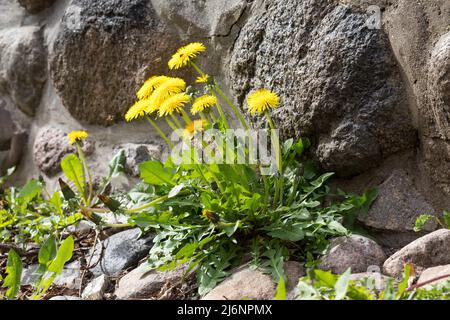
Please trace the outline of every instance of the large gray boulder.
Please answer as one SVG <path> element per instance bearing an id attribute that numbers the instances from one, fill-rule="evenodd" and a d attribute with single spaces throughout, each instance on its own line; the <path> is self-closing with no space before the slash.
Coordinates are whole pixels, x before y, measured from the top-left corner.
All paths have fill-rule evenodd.
<path id="1" fill-rule="evenodd" d="M 367 214 L 360 215 L 359 219 L 366 228 L 368 228 L 381 244 L 393 248 L 401 248 L 416 239 L 436 229 L 436 223 L 433 221 L 426 225 L 423 232 L 415 232 L 414 228 L 416 220 L 422 214 L 436 215 L 435 209 L 427 201 L 421 193 L 417 190 L 411 177 L 404 170 L 396 170 L 392 174 L 384 183 L 379 186 L 379 195 L 370 209 Z"/>
<path id="2" fill-rule="evenodd" d="M 66 9 L 51 55 L 51 72 L 54 83 L 64 105 L 76 119 L 92 124 L 110 125 L 123 119 L 124 114 L 136 99 L 135 93 L 145 79 L 151 75 L 166 73 L 168 59 L 180 45 L 177 37 L 159 20 L 150 2 L 146 0 L 130 0 L 126 1 L 112 0 L 73 0 Z"/>
<path id="3" fill-rule="evenodd" d="M 186 35 L 192 37 L 221 37 L 228 36 L 235 25 L 244 12 L 247 7 L 248 0 L 231 0 L 227 1 L 219 0 L 210 0 L 206 1 L 192 0 L 151 0 L 157 14 L 176 28 L 181 35 Z"/>
<path id="4" fill-rule="evenodd" d="M 407 263 L 412 263 L 417 273 L 420 273 L 426 269 L 432 267 L 450 264 L 450 230 L 446 229 L 441 229 L 416 240 L 398 251 L 386 260 L 383 267 L 384 273 L 391 276 L 398 277 L 402 274 L 404 267 Z"/>
<path id="5" fill-rule="evenodd" d="M 352 235 L 348 237 L 345 236 L 332 239 L 328 251 L 321 259 L 319 266 L 319 268 L 326 271 L 330 271 L 335 274 L 342 274 L 349 268 L 351 268 L 352 273 L 362 273 L 367 271 L 374 267 L 381 267 L 387 258 L 382 248 L 374 241 L 365 237 L 357 235 Z"/>
<path id="6" fill-rule="evenodd" d="M 10 113 L 8 110 L 4 109 L 4 103 L 3 105 L 1 100 L 0 103 L 0 151 L 10 150 L 10 144 L 11 140 L 14 135 L 14 127 Z"/>
<path id="7" fill-rule="evenodd" d="M 406 90 L 402 83 L 399 69 L 389 47 L 388 38 L 381 30 L 369 29 L 366 25 L 367 15 L 335 1 L 295 0 L 279 1 L 255 1 L 248 20 L 239 34 L 230 57 L 230 70 L 228 78 L 239 105 L 244 106 L 247 95 L 254 89 L 265 87 L 272 89 L 282 97 L 281 107 L 274 113 L 276 121 L 285 136 L 306 136 L 312 138 L 314 155 L 326 170 L 334 171 L 343 176 L 355 175 L 375 166 L 386 156 L 416 146 L 416 135 L 406 99 Z"/>
<path id="8" fill-rule="evenodd" d="M 401 67 L 405 84 L 409 89 L 410 108 L 415 116 L 415 121 L 419 131 L 421 145 L 419 157 L 420 173 L 429 191 L 430 195 L 438 197 L 444 208 L 450 206 L 450 170 L 448 164 L 450 160 L 449 145 L 449 129 L 446 115 L 450 107 L 445 89 L 450 77 L 448 57 L 448 24 L 450 13 L 450 4 L 448 0 L 423 1 L 417 0 L 397 0 L 383 13 L 383 26 L 388 34 L 392 50 Z M 445 192 L 443 196 L 436 194 L 441 190 Z"/>
<path id="9" fill-rule="evenodd" d="M 0 30 L 0 94 L 7 95 L 20 110 L 30 116 L 34 115 L 41 99 L 43 87 L 47 78 L 47 53 L 43 38 L 43 33 L 42 28 L 34 26 L 28 26 L 24 27 L 5 28 Z"/>

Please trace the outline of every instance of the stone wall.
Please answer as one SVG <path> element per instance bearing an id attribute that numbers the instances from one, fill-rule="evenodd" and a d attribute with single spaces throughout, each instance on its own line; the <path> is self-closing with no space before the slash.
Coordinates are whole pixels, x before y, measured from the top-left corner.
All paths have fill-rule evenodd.
<path id="1" fill-rule="evenodd" d="M 279 92 L 283 106 L 275 112 L 275 118 L 285 137 L 307 136 L 314 142 L 309 154 L 320 167 L 338 173 L 337 185 L 359 192 L 371 186 L 380 186 L 380 198 L 368 216 L 360 219 L 391 247 L 414 236 L 410 222 L 425 209 L 434 213 L 450 206 L 450 2 L 446 0 L 421 1 L 417 0 L 285 0 L 121 0 L 0 0 L 0 160 L 24 152 L 14 179 L 21 184 L 33 175 L 44 174 L 51 184 L 60 173 L 58 162 L 69 151 L 63 135 L 74 129 L 85 128 L 92 134 L 89 159 L 97 173 L 102 173 L 114 150 L 125 147 L 128 154 L 143 159 L 160 149 L 161 142 L 145 123 L 124 124 L 123 114 L 134 100 L 134 92 L 149 75 L 168 72 L 165 61 L 179 45 L 195 40 L 202 41 L 208 46 L 208 58 L 203 60 L 203 67 L 223 83 L 238 105 L 242 106 L 249 91 L 263 86 Z M 371 17 L 367 10 L 370 5 L 378 6 L 382 18 L 380 29 L 367 28 L 367 21 Z M 130 164 L 138 161 L 130 156 Z"/>

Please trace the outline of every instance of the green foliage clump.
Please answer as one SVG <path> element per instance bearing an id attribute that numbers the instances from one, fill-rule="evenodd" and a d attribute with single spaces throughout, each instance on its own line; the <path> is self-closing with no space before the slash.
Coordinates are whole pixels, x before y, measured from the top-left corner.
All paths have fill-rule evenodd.
<path id="1" fill-rule="evenodd" d="M 301 279 L 297 287 L 298 291 L 298 299 L 303 300 L 438 300 L 450 300 L 450 281 L 442 282 L 419 287 L 412 285 L 413 279 L 410 265 L 406 265 L 402 280 L 397 282 L 392 278 L 387 278 L 384 282 L 383 288 L 378 288 L 373 278 L 367 278 L 361 281 L 350 281 L 351 271 L 349 268 L 344 274 L 338 276 L 326 271 L 318 270 L 311 271 L 308 276 Z"/>

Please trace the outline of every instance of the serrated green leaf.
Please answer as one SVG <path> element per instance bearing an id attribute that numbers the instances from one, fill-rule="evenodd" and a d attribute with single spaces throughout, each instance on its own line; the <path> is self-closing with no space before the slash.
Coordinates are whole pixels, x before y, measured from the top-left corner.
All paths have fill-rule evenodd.
<path id="1" fill-rule="evenodd" d="M 6 296 L 9 300 L 13 300 L 16 296 L 19 291 L 21 282 L 22 268 L 23 270 L 22 262 L 20 257 L 12 248 L 8 254 L 8 258 L 7 262 L 6 271 L 7 276 L 5 277 L 4 282 L 2 286 L 4 288 L 9 288 L 6 292 Z"/>

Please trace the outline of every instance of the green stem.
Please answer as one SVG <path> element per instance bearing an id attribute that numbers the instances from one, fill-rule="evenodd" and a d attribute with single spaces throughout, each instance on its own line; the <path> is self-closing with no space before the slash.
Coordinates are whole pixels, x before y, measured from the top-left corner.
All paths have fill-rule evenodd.
<path id="1" fill-rule="evenodd" d="M 150 117 L 146 116 L 146 119 L 158 133 L 165 141 L 171 148 L 174 148 L 174 145 L 167 137 L 158 126 Z"/>
<path id="2" fill-rule="evenodd" d="M 268 201 L 269 195 L 269 188 L 267 178 L 265 175 L 261 175 L 264 185 L 264 208 L 267 208 Z"/>
<path id="3" fill-rule="evenodd" d="M 76 143 L 78 153 L 80 159 L 83 164 L 84 174 L 85 172 L 85 179 L 87 176 L 88 180 L 89 188 L 89 192 L 86 199 L 86 194 L 84 197 L 86 206 L 90 206 L 90 202 L 92 201 L 93 193 L 93 183 L 91 174 L 86 161 L 84 153 L 81 146 L 79 142 Z"/>
<path id="4" fill-rule="evenodd" d="M 239 110 L 231 101 L 220 88 L 221 87 L 217 86 L 216 85 L 215 90 L 227 103 L 232 109 L 235 114 L 245 129 L 248 130 L 249 128 L 249 126 L 247 122 Z"/>
<path id="5" fill-rule="evenodd" d="M 276 131 L 276 128 L 270 115 L 268 111 L 266 109 L 265 113 L 269 126 L 271 130 L 274 130 L 275 138 L 275 142 L 274 140 L 275 145 L 274 147 L 276 159 L 278 166 L 279 176 L 277 180 L 276 187 L 276 191 L 274 203 L 276 205 L 279 200 L 281 205 L 283 201 L 284 178 L 283 176 L 282 157 L 280 148 L 280 144 L 279 137 Z"/>
<path id="6" fill-rule="evenodd" d="M 177 118 L 174 114 L 172 114 L 170 115 L 172 119 L 176 125 L 179 129 L 182 129 L 183 127 Z"/>
<path id="7" fill-rule="evenodd" d="M 223 121 L 226 129 L 230 128 L 229 127 L 229 125 L 227 121 L 224 113 L 220 104 L 217 99 L 217 103 L 216 105 L 221 118 L 222 118 Z M 215 93 L 214 96 L 216 96 L 216 99 L 217 97 Z"/>
<path id="8" fill-rule="evenodd" d="M 299 183 L 299 179 L 295 179 L 294 181 L 292 193 L 290 195 L 287 202 L 287 206 L 291 206 L 293 202 L 295 199 L 296 194 L 298 189 Z"/>
<path id="9" fill-rule="evenodd" d="M 182 109 L 181 111 L 181 115 L 186 124 L 190 124 L 192 121 L 189 116 L 185 111 L 185 110 Z"/>
<path id="10" fill-rule="evenodd" d="M 167 123 L 173 131 L 178 131 L 176 130 L 181 129 L 176 127 L 175 124 L 166 117 L 163 118 L 165 119 Z"/>

